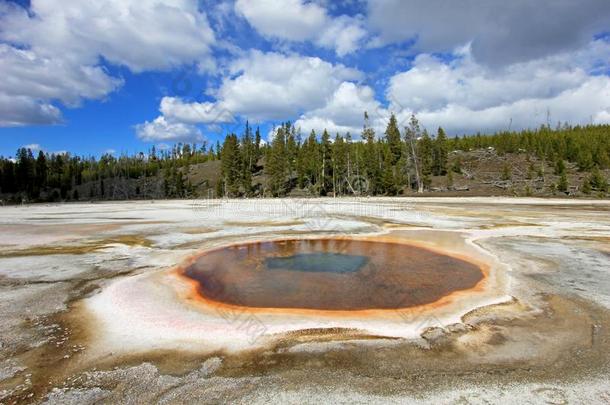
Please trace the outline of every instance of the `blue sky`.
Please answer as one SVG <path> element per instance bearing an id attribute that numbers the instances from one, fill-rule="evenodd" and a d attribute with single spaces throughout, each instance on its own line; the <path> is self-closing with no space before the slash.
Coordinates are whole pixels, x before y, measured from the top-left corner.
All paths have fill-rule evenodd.
<path id="1" fill-rule="evenodd" d="M 240 132 L 247 119 L 267 137 L 275 123 L 292 120 L 306 136 L 311 130 L 359 135 L 365 109 L 379 135 L 393 112 L 404 123 L 413 112 L 430 132 L 442 125 L 451 135 L 516 128 L 537 127 L 548 122 L 610 123 L 610 44 L 606 29 L 610 26 L 610 2 L 605 0 L 529 1 L 472 0 L 466 5 L 437 0 L 350 0 L 346 1 L 264 0 L 210 1 L 180 0 L 100 0 L 95 2 L 50 0 L 14 1 L 0 0 L 0 78 L 0 141 L 0 155 L 10 156 L 24 144 L 51 152 L 65 151 L 98 156 L 107 151 L 131 153 L 178 142 L 214 143 L 232 129 Z"/>

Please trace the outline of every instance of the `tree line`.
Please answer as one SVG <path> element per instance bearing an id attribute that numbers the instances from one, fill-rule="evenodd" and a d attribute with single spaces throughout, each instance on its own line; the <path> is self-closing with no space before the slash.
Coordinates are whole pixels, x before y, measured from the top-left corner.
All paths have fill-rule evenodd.
<path id="1" fill-rule="evenodd" d="M 187 197 L 193 188 L 184 172 L 184 168 L 194 164 L 218 159 L 218 154 L 213 146 L 208 148 L 206 144 L 176 144 L 171 149 L 159 151 L 153 146 L 146 154 L 141 152 L 133 156 L 123 155 L 117 157 L 107 153 L 99 158 L 74 156 L 68 153 L 46 153 L 41 150 L 34 156 L 33 150 L 26 148 L 18 148 L 15 158 L 0 157 L 0 193 L 6 201 L 20 202 L 24 200 L 33 201 L 60 201 L 86 199 L 123 199 L 143 197 L 162 198 L 176 198 Z M 86 189 L 86 195 L 79 195 L 78 189 Z M 131 190 L 127 190 L 125 186 L 131 182 Z M 144 190 L 147 184 L 153 185 L 149 190 Z"/>
<path id="2" fill-rule="evenodd" d="M 400 128 L 396 117 L 392 114 L 383 133 L 378 135 L 369 124 L 368 114 L 364 113 L 364 125 L 361 133 L 354 137 L 349 133 L 332 135 L 325 129 L 320 135 L 313 130 L 305 136 L 290 122 L 281 123 L 274 131 L 269 142 L 263 142 L 259 129 L 254 130 L 247 122 L 242 134 L 230 133 L 217 145 L 178 144 L 167 150 L 157 151 L 154 146 L 146 153 L 118 156 L 105 154 L 99 158 L 74 156 L 68 153 L 52 154 L 20 148 L 14 158 L 0 157 L 0 193 L 5 200 L 51 201 L 89 199 L 170 198 L 198 197 L 198 190 L 189 179 L 188 168 L 195 164 L 216 161 L 217 172 L 205 187 L 218 197 L 283 196 L 293 193 L 317 196 L 371 195 L 398 195 L 406 190 L 423 191 L 429 188 L 434 176 L 445 176 L 450 183 L 454 174 L 462 171 L 460 158 L 449 159 L 451 152 L 493 148 L 498 154 L 525 153 L 551 163 L 560 177 L 558 190 L 567 190 L 564 162 L 571 162 L 584 172 L 591 172 L 590 180 L 583 184 L 583 190 L 607 190 L 607 182 L 601 171 L 610 167 L 610 126 L 604 125 L 542 127 L 532 130 L 498 132 L 494 134 L 448 137 L 442 127 L 430 134 L 413 115 L 404 127 Z"/>
<path id="3" fill-rule="evenodd" d="M 330 135 L 325 129 L 321 135 L 312 130 L 305 139 L 297 127 L 287 121 L 274 130 L 271 142 L 263 147 L 255 146 L 255 162 L 263 156 L 264 162 L 262 173 L 266 181 L 252 185 L 252 178 L 262 167 L 252 163 L 252 147 L 248 127 L 241 138 L 234 134 L 228 135 L 221 149 L 221 181 L 217 183 L 217 195 L 233 197 L 259 195 L 280 197 L 297 190 L 316 196 L 369 195 L 397 195 L 407 189 L 421 192 L 430 188 L 433 176 L 447 176 L 447 182 L 452 183 L 453 174 L 463 172 L 459 156 L 450 163 L 449 154 L 453 151 L 467 151 L 491 147 L 500 155 L 511 153 L 525 153 L 560 167 L 567 161 L 576 164 L 580 171 L 593 173 L 583 186 L 585 190 L 592 188 L 603 191 L 607 189 L 606 181 L 600 171 L 610 166 L 610 125 L 575 126 L 559 125 L 553 129 L 545 125 L 535 130 L 507 131 L 490 135 L 458 136 L 449 139 L 442 127 L 431 135 L 413 115 L 401 132 L 395 115 L 391 115 L 384 133 L 378 136 L 368 124 L 368 116 L 365 112 L 363 131 L 355 141 L 350 133 Z M 567 178 L 565 170 L 555 171 L 561 177 L 556 187 L 560 191 L 568 191 Z"/>

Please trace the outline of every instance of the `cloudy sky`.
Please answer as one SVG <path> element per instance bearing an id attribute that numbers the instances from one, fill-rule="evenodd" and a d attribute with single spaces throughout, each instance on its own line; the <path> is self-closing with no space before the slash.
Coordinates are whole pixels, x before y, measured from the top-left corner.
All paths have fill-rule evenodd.
<path id="1" fill-rule="evenodd" d="M 535 127 L 546 123 L 569 122 L 573 124 L 610 123 L 610 0 L 317 0 L 238 0 L 234 1 L 174 0 L 0 0 L 0 155 L 11 156 L 19 146 L 97 155 L 109 150 L 129 153 L 179 142 L 214 142 L 228 131 L 239 128 L 248 120 L 267 134 L 274 124 L 290 119 L 307 135 L 311 129 L 359 135 L 365 109 L 377 131 L 382 131 L 392 111 L 402 123 L 414 112 L 426 128 L 443 127 L 451 134 Z"/>

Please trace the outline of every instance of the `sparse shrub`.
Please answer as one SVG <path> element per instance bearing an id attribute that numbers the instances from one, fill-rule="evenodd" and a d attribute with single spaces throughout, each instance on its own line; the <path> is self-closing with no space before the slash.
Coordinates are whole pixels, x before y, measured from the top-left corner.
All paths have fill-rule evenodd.
<path id="1" fill-rule="evenodd" d="M 592 190 L 591 187 L 588 177 L 583 180 L 583 182 L 581 190 L 584 194 L 590 194 Z"/>
<path id="2" fill-rule="evenodd" d="M 533 163 L 530 163 L 528 167 L 527 174 L 526 173 L 526 178 L 529 180 L 533 179 L 534 175 L 536 171 Z"/>
<path id="3" fill-rule="evenodd" d="M 502 170 L 502 177 L 501 175 L 502 180 L 511 180 L 512 176 L 512 172 L 511 168 L 508 163 L 505 163 Z"/>
<path id="4" fill-rule="evenodd" d="M 451 170 L 454 172 L 459 174 L 462 173 L 462 165 L 461 158 L 459 157 L 457 157 L 453 163 Z"/>
<path id="5" fill-rule="evenodd" d="M 562 192 L 567 192 L 569 187 L 569 185 L 567 177 L 565 171 L 561 174 L 561 175 L 557 185 L 557 189 Z"/>
<path id="6" fill-rule="evenodd" d="M 564 162 L 563 159 L 557 159 L 555 166 L 555 170 L 554 174 L 556 175 L 560 175 L 566 171 L 566 167 Z"/>
<path id="7" fill-rule="evenodd" d="M 592 189 L 599 191 L 606 192 L 608 191 L 608 184 L 607 180 L 598 167 L 594 167 L 588 180 Z"/>

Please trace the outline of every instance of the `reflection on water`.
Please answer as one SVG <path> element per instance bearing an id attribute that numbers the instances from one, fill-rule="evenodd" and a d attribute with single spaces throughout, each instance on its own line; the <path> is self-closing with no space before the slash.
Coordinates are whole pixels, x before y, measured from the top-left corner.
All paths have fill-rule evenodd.
<path id="1" fill-rule="evenodd" d="M 469 262 L 406 244 L 338 239 L 319 239 L 315 240 L 294 240 L 270 242 L 260 242 L 229 247 L 204 254 L 185 270 L 185 275 L 199 282 L 199 292 L 208 299 L 234 305 L 263 308 L 294 308 L 328 310 L 394 309 L 410 307 L 434 302 L 454 291 L 472 288 L 484 277 L 480 268 Z"/>

